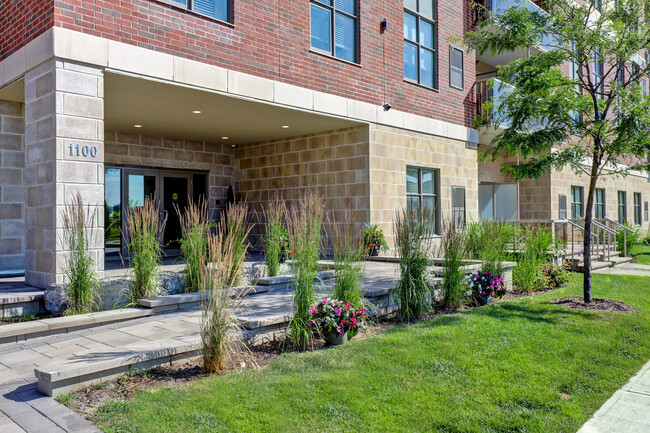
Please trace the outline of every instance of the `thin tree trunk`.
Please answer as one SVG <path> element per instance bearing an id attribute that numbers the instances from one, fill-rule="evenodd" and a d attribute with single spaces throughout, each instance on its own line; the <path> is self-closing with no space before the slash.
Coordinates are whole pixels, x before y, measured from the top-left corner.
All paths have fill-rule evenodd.
<path id="1" fill-rule="evenodd" d="M 587 197 L 585 212 L 584 241 L 583 240 L 584 276 L 583 288 L 584 302 L 589 304 L 593 301 L 591 288 L 592 276 L 591 262 L 592 256 L 591 254 L 592 236 L 593 204 L 596 184 L 599 166 L 597 157 L 594 153 L 590 176 L 590 180 Z"/>

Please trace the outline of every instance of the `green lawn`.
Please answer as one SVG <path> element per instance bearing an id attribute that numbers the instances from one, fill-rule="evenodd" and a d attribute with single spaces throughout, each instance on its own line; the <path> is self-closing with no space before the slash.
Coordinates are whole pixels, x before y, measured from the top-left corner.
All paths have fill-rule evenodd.
<path id="1" fill-rule="evenodd" d="M 631 253 L 634 256 L 638 259 L 638 263 L 645 264 L 650 264 L 650 244 L 640 243 L 642 244 L 637 244 L 633 246 Z"/>
<path id="2" fill-rule="evenodd" d="M 182 388 L 140 392 L 132 402 L 107 404 L 99 411 L 97 423 L 108 432 L 451 432 L 575 432 L 585 420 L 640 368 L 650 356 L 650 278 L 594 275 L 594 297 L 605 297 L 626 302 L 637 310 L 632 314 L 584 312 L 548 304 L 548 298 L 581 294 L 581 279 L 575 276 L 570 286 L 550 294 L 510 301 L 409 326 L 399 326 L 386 333 L 337 348 L 310 353 L 286 353 L 264 370 L 229 374 L 198 381 Z"/>

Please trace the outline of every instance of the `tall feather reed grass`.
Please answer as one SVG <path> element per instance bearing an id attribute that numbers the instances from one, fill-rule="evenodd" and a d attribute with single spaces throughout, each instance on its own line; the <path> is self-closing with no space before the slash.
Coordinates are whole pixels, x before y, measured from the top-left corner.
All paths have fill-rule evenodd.
<path id="1" fill-rule="evenodd" d="M 518 234 L 517 227 L 507 222 L 501 221 L 475 221 L 466 225 L 465 230 L 465 243 L 467 247 L 467 258 L 482 261 L 482 268 L 493 274 L 503 276 L 503 266 L 502 262 L 509 260 L 511 256 L 506 252 L 514 243 L 515 238 Z"/>
<path id="2" fill-rule="evenodd" d="M 97 275 L 95 262 L 90 252 L 94 239 L 96 211 L 91 212 L 90 206 L 85 206 L 81 196 L 78 192 L 70 202 L 66 203 L 63 212 L 63 239 L 69 250 L 69 254 L 65 260 L 64 272 L 68 281 L 68 285 L 64 295 L 67 306 L 65 314 L 69 315 L 87 313 L 98 310 L 101 301 L 100 294 L 101 287 Z"/>
<path id="3" fill-rule="evenodd" d="M 219 372 L 225 369 L 228 356 L 238 343 L 233 337 L 233 332 L 237 323 L 234 312 L 246 295 L 246 291 L 242 290 L 237 293 L 231 293 L 232 285 L 232 270 L 243 267 L 249 244 L 242 241 L 241 233 L 227 229 L 228 224 L 239 226 L 246 226 L 246 213 L 241 211 L 244 206 L 240 205 L 231 205 L 226 212 L 228 223 L 226 223 L 226 215 L 223 216 L 216 234 L 210 236 L 208 250 L 209 263 L 205 270 L 205 291 L 202 303 L 201 331 L 203 364 L 204 369 L 214 372 Z M 250 227 L 245 230 L 244 239 L 250 233 Z"/>
<path id="4" fill-rule="evenodd" d="M 298 203 L 293 205 L 288 214 L 288 226 L 290 247 L 295 251 L 293 262 L 294 284 L 294 295 L 292 305 L 293 317 L 288 327 L 287 336 L 298 350 L 305 350 L 308 346 L 312 336 L 312 331 L 308 324 L 310 320 L 310 314 L 309 309 L 315 300 L 315 287 L 314 283 L 318 270 L 318 262 L 320 258 L 322 237 L 322 229 L 325 205 L 321 197 L 310 190 L 300 197 Z"/>
<path id="5" fill-rule="evenodd" d="M 128 223 L 128 249 L 130 254 L 134 281 L 130 296 L 130 304 L 136 304 L 138 299 L 151 297 L 157 294 L 159 279 L 159 268 L 163 252 L 162 241 L 166 221 L 161 221 L 159 217 L 160 213 L 159 205 L 153 197 L 146 197 L 144 203 L 139 206 L 129 206 L 126 210 L 126 216 Z"/>
<path id="6" fill-rule="evenodd" d="M 222 216 L 221 226 L 224 232 L 223 235 L 234 238 L 235 257 L 238 257 L 243 254 L 245 256 L 249 246 L 248 237 L 252 228 L 249 220 L 248 205 L 245 201 L 241 201 L 232 204 L 228 204 L 225 212 Z M 232 287 L 240 284 L 243 267 L 243 259 L 241 262 L 237 261 L 233 261 L 228 278 L 227 285 Z"/>
<path id="7" fill-rule="evenodd" d="M 330 234 L 329 239 L 332 245 L 335 281 L 332 297 L 343 302 L 348 302 L 356 308 L 360 308 L 364 300 L 361 290 L 361 283 L 365 270 L 364 254 L 365 246 L 362 231 L 356 222 L 356 212 L 349 208 L 344 211 L 343 221 L 336 221 L 335 216 L 329 219 Z"/>
<path id="8" fill-rule="evenodd" d="M 208 260 L 208 248 L 210 240 L 210 230 L 213 225 L 209 218 L 208 204 L 207 200 L 202 199 L 197 203 L 190 199 L 188 205 L 183 211 L 174 203 L 175 210 L 179 216 L 182 238 L 180 243 L 182 256 L 185 263 L 185 268 L 184 272 L 186 277 L 185 292 L 196 292 L 202 289 L 205 284 L 205 273 Z"/>
<path id="9" fill-rule="evenodd" d="M 433 250 L 431 239 L 435 233 L 435 212 L 427 208 L 420 209 L 408 208 L 397 211 L 393 224 L 397 251 L 399 258 L 400 278 L 393 292 L 393 297 L 398 307 L 398 315 L 402 321 L 411 321 L 419 318 L 430 309 L 433 286 L 427 278 L 428 268 Z"/>
<path id="10" fill-rule="evenodd" d="M 281 256 L 283 252 L 283 247 L 282 243 L 285 239 L 285 235 L 284 222 L 286 214 L 286 207 L 284 202 L 277 194 L 274 199 L 270 200 L 266 208 L 264 206 L 262 211 L 264 220 L 266 224 L 266 234 L 263 240 L 265 248 L 264 258 L 267 269 L 267 276 L 272 277 L 277 276 L 280 268 Z"/>
<path id="11" fill-rule="evenodd" d="M 523 231 L 521 241 L 523 245 L 523 250 L 517 256 L 517 265 L 513 270 L 513 283 L 520 291 L 531 292 L 540 289 L 543 283 L 543 277 L 540 270 L 540 265 L 546 262 L 548 252 L 553 246 L 552 232 L 545 227 L 535 228 L 527 226 Z"/>
<path id="12" fill-rule="evenodd" d="M 443 273 L 442 294 L 442 303 L 445 308 L 459 308 L 463 303 L 467 289 L 465 279 L 465 274 L 462 269 L 462 264 L 466 251 L 465 236 L 462 230 L 452 221 L 443 223 L 443 232 L 441 241 Z"/>

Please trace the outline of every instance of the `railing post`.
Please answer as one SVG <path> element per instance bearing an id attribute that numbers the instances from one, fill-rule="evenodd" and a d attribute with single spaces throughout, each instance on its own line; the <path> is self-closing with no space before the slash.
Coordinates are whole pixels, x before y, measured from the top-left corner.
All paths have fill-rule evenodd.
<path id="1" fill-rule="evenodd" d="M 624 228 L 623 230 L 624 240 L 624 257 L 627 257 L 627 232 Z"/>

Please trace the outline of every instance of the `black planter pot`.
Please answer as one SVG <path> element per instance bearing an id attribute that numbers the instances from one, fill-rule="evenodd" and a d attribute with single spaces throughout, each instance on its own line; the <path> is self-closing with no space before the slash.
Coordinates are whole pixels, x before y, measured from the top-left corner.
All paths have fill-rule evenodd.
<path id="1" fill-rule="evenodd" d="M 381 246 L 379 245 L 378 245 L 373 248 L 371 248 L 370 256 L 375 257 L 379 255 L 380 250 Z"/>

